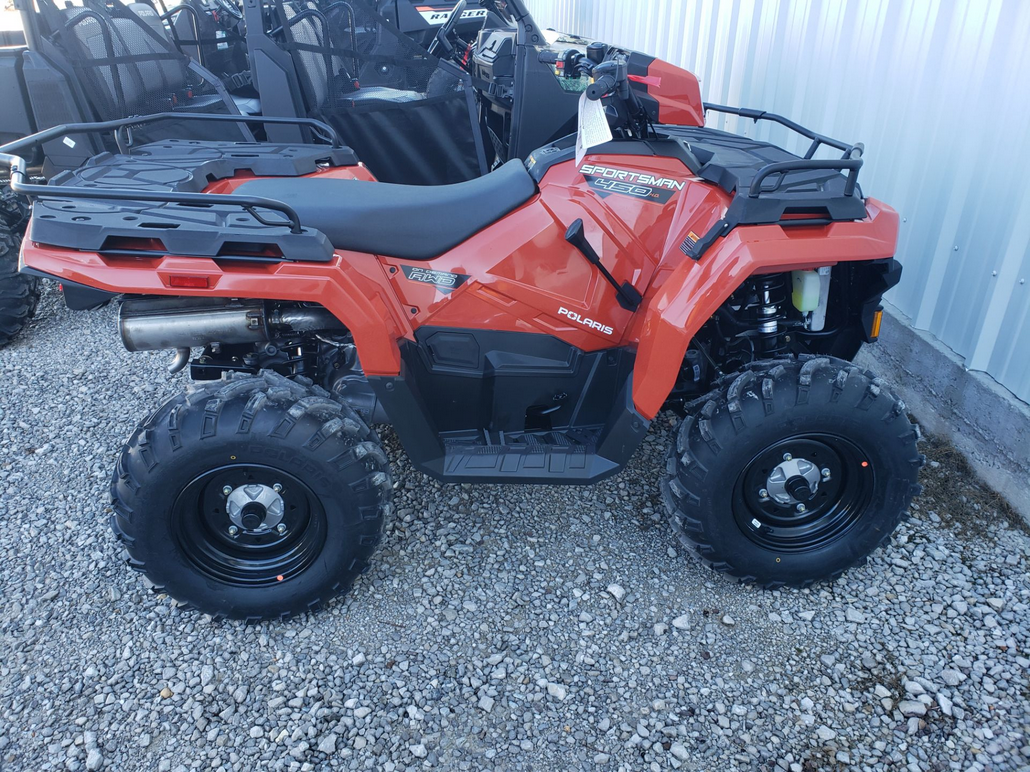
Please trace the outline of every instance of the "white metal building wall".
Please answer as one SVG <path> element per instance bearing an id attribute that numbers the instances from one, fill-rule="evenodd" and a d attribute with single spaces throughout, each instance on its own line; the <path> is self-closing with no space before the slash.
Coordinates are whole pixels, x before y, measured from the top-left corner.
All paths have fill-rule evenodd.
<path id="1" fill-rule="evenodd" d="M 539 25 L 647 52 L 692 71 L 701 79 L 703 99 L 708 102 L 759 108 L 785 115 L 828 135 L 866 145 L 866 163 L 859 179 L 865 192 L 896 207 L 903 219 L 898 256 L 906 268 L 902 282 L 889 298 L 921 329 L 929 330 L 965 360 L 967 368 L 986 371 L 1022 399 L 1030 402 L 1030 0 L 527 0 Z M 712 115 L 709 125 L 752 135 L 798 149 L 785 129 Z"/>

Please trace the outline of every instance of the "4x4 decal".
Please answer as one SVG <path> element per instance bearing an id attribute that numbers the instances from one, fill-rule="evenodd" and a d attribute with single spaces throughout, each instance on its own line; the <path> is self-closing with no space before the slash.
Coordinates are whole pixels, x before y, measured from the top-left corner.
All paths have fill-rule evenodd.
<path id="1" fill-rule="evenodd" d="M 407 280 L 433 285 L 446 294 L 458 288 L 470 279 L 469 275 L 434 270 L 419 266 L 401 265 L 402 269 Z"/>

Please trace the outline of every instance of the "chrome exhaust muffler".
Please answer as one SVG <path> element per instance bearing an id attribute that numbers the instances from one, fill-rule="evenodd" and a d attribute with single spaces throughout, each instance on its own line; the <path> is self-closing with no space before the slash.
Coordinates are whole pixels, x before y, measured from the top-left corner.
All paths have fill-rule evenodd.
<path id="1" fill-rule="evenodd" d="M 170 298 L 139 298 L 123 300 L 119 312 L 118 325 L 122 341 L 128 351 L 175 349 L 177 353 L 168 370 L 173 373 L 183 369 L 189 361 L 190 349 L 215 344 L 225 345 L 263 343 L 284 335 L 343 330 L 343 325 L 326 308 L 318 306 L 302 306 L 272 307 L 261 301 L 214 298 Z"/>
<path id="2" fill-rule="evenodd" d="M 255 343 L 269 340 L 265 309 L 262 303 L 231 301 L 219 298 L 183 299 L 179 298 L 124 299 L 119 312 L 118 325 L 122 341 L 128 351 L 140 351 L 202 347 L 214 343 L 228 344 Z"/>

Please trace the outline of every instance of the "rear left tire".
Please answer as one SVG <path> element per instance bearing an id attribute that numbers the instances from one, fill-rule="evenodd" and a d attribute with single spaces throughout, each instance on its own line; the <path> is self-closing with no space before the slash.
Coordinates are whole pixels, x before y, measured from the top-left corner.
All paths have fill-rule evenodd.
<path id="1" fill-rule="evenodd" d="M 332 399 L 324 390 L 268 372 L 200 385 L 166 403 L 137 428 L 121 452 L 112 481 L 112 529 L 128 551 L 130 565 L 146 575 L 156 590 L 209 615 L 257 621 L 315 610 L 347 589 L 366 568 L 380 538 L 392 490 L 388 461 L 374 432 L 348 406 Z"/>

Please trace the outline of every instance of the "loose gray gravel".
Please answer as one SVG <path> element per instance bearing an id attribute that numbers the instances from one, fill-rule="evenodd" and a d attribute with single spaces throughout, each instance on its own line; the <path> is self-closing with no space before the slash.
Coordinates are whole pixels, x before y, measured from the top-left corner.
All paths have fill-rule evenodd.
<path id="1" fill-rule="evenodd" d="M 0 770 L 231 770 L 412 769 L 841 770 L 1027 770 L 1030 763 L 1030 578 L 1030 540 L 947 453 L 925 469 L 929 490 L 887 547 L 836 584 L 805 591 L 766 592 L 730 583 L 683 553 L 665 524 L 657 484 L 670 418 L 660 422 L 625 474 L 592 489 L 442 486 L 412 471 L 388 433 L 398 484 L 396 511 L 373 569 L 327 611 L 286 624 L 215 623 L 150 593 L 124 563 L 108 527 L 107 485 L 115 453 L 138 419 L 186 384 L 162 373 L 168 356 L 124 353 L 117 340 L 112 309 L 86 314 L 66 311 L 51 290 L 27 335 L 0 359 Z"/>

